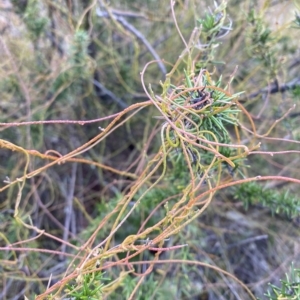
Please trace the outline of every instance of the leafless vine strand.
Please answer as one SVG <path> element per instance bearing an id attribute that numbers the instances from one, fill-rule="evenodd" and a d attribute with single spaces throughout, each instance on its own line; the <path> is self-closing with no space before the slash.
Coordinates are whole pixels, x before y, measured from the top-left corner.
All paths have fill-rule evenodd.
<path id="1" fill-rule="evenodd" d="M 0 123 L 0 126 L 10 127 L 15 126 L 36 125 L 40 125 L 55 124 L 74 124 L 83 125 L 87 124 L 94 123 L 110 119 L 118 116 L 119 114 L 120 113 L 116 113 L 105 117 L 91 120 L 85 120 L 87 121 L 81 120 L 57 120 L 39 121 L 19 122 L 4 123 Z"/>

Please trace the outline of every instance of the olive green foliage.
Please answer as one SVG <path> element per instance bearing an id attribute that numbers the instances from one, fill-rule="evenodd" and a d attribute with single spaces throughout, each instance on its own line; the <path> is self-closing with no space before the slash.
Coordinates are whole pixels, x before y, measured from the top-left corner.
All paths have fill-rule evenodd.
<path id="1" fill-rule="evenodd" d="M 272 30 L 268 27 L 264 20 L 263 16 L 259 16 L 254 9 L 249 12 L 248 21 L 251 25 L 250 29 L 248 33 L 250 41 L 249 42 L 249 55 L 256 58 L 263 63 L 269 76 L 274 77 L 278 68 L 275 50 L 274 51 L 274 46 L 276 43 L 276 39 L 272 34 Z"/>
<path id="2" fill-rule="evenodd" d="M 8 9 L 1 10 L 6 25 L 1 33 L 0 108 L 1 133 L 0 146 L 0 298 L 7 299 L 113 299 L 277 299 L 299 299 L 299 267 L 297 262 L 278 285 L 291 260 L 299 262 L 299 155 L 300 119 L 297 105 L 300 93 L 299 46 L 298 39 L 300 24 L 299 7 L 294 7 L 292 1 L 185 1 L 157 1 L 125 0 L 97 1 L 11 0 Z M 269 292 L 266 280 L 271 282 Z"/>
<path id="3" fill-rule="evenodd" d="M 267 208 L 269 208 L 272 214 L 281 214 L 286 216 L 290 218 L 294 218 L 300 216 L 299 205 L 299 197 L 294 195 L 290 195 L 289 190 L 283 191 L 278 192 L 271 189 L 264 189 L 259 183 L 255 182 L 251 182 L 249 183 L 241 184 L 236 188 L 234 198 L 239 200 L 242 199 L 245 208 L 248 209 L 250 205 L 260 204 Z"/>
<path id="4" fill-rule="evenodd" d="M 197 62 L 197 67 L 201 68 L 205 68 L 212 64 L 217 64 L 225 62 L 216 61 L 215 58 L 216 49 L 221 45 L 220 38 L 228 34 L 232 28 L 232 22 L 227 16 L 226 11 L 227 5 L 225 1 L 220 5 L 215 7 L 214 11 L 210 11 L 205 14 L 203 18 L 199 18 L 197 21 L 201 28 L 202 32 L 201 37 L 201 41 L 198 46 L 201 48 L 202 52 L 201 58 Z"/>
<path id="5" fill-rule="evenodd" d="M 300 297 L 300 270 L 295 268 L 292 264 L 290 271 L 290 272 L 286 274 L 286 279 L 281 280 L 280 279 L 281 283 L 280 287 L 274 285 L 270 285 L 270 291 L 268 291 L 267 295 L 266 293 L 267 299 L 273 300 L 284 299 L 299 299 Z"/>
<path id="6" fill-rule="evenodd" d="M 299 13 L 296 12 L 295 14 L 295 18 L 294 23 L 297 28 L 299 28 L 300 26 L 300 17 Z"/>
<path id="7" fill-rule="evenodd" d="M 89 67 L 89 63 L 88 46 L 90 42 L 89 37 L 87 32 L 80 30 L 78 30 L 74 35 L 70 44 L 70 47 L 67 52 L 68 56 L 66 67 L 58 76 L 53 83 L 52 89 L 54 93 L 62 89 L 64 91 L 60 94 L 59 98 L 62 102 L 68 99 L 70 105 L 74 101 L 74 97 L 75 97 L 86 92 L 86 86 L 88 86 L 91 74 L 91 71 Z"/>
<path id="8" fill-rule="evenodd" d="M 104 285 L 103 281 L 104 282 L 110 280 L 107 278 L 105 278 L 105 274 L 103 274 L 100 272 L 92 272 L 94 273 L 87 274 L 82 276 L 82 278 L 78 278 L 76 284 L 67 284 L 65 291 L 66 292 L 67 292 L 70 297 L 74 297 L 75 299 L 90 300 L 98 300 L 102 298 L 102 289 Z M 79 284 L 80 282 L 80 287 L 76 288 Z"/>
<path id="9" fill-rule="evenodd" d="M 153 296 L 153 291 L 157 290 L 156 291 L 155 295 L 156 299 L 160 299 L 161 300 L 165 299 L 169 297 L 175 297 L 175 295 L 174 290 L 170 289 L 170 285 L 159 286 L 159 281 L 155 279 L 153 273 L 149 275 L 149 276 L 137 294 L 136 296 L 136 300 L 149 299 Z M 124 296 L 124 299 L 128 299 L 137 284 L 138 278 L 133 279 L 132 277 L 128 276 L 127 276 L 125 280 L 122 283 L 121 288 L 111 295 L 111 299 L 116 300 L 120 298 L 119 296 L 122 292 Z"/>
<path id="10" fill-rule="evenodd" d="M 31 38 L 34 40 L 38 39 L 45 31 L 47 26 L 49 25 L 49 19 L 45 16 L 41 16 L 41 6 L 43 5 L 40 1 L 36 0 L 23 1 L 13 0 L 12 2 L 17 13 L 19 13 L 21 17 L 22 17 L 27 28 Z"/>

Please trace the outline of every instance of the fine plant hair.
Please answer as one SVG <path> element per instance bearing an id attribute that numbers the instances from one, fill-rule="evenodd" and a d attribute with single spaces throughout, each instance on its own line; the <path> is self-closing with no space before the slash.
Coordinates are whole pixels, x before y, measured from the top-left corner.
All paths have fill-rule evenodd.
<path id="1" fill-rule="evenodd" d="M 41 55 L 34 58 L 34 71 L 30 69 L 32 61 L 28 58 L 30 47 L 15 50 L 9 39 L 0 36 L 1 50 L 7 59 L 0 84 L 5 102 L 1 108 L 7 116 L 1 118 L 0 129 L 3 134 L 0 143 L 4 161 L 0 172 L 4 174 L 0 194 L 3 205 L 1 241 L 1 270 L 4 281 L 1 297 L 5 299 L 23 296 L 27 299 L 164 299 L 169 295 L 183 299 L 194 296 L 224 299 L 256 299 L 263 296 L 273 299 L 295 299 L 299 294 L 299 268 L 291 263 L 299 257 L 299 243 L 296 239 L 299 222 L 299 183 L 296 165 L 299 161 L 299 132 L 296 119 L 297 109 L 293 101 L 280 102 L 276 96 L 288 92 L 291 99 L 299 98 L 299 77 L 288 78 L 282 62 L 278 58 L 287 46 L 279 34 L 288 26 L 299 27 L 299 14 L 295 13 L 295 20 L 273 31 L 265 18 L 268 2 L 260 10 L 249 1 L 245 1 L 249 13 L 236 30 L 230 2 L 222 1 L 203 6 L 201 16 L 194 15 L 195 27 L 187 26 L 180 11 L 192 13 L 186 1 L 166 1 L 159 7 L 166 14 L 162 17 L 129 9 L 115 9 L 117 2 L 95 1 L 75 1 L 64 4 L 34 0 L 27 3 L 12 1 L 12 7 L 17 18 L 22 20 L 33 50 Z M 264 296 L 255 285 L 266 273 L 247 279 L 242 265 L 234 259 L 242 259 L 241 251 L 232 256 L 231 250 L 250 244 L 247 263 L 260 271 L 258 252 L 264 260 L 269 254 L 275 261 L 264 267 L 270 279 L 264 283 Z M 149 22 L 166 23 L 160 34 L 175 35 L 173 54 L 167 57 L 144 27 L 138 30 L 139 19 Z M 219 60 L 232 57 L 243 49 L 243 42 L 248 44 L 245 54 L 249 60 L 241 61 L 241 66 Z M 279 269 L 280 263 L 286 270 L 291 265 L 291 269 L 279 286 L 271 267 Z M 282 238 L 282 252 L 268 249 Z M 283 256 L 292 244 L 295 250 L 282 264 Z M 56 28 L 61 17 L 65 20 L 68 30 Z M 18 281 L 19 292 L 12 296 L 13 284 Z M 293 61 L 290 74 L 294 75 L 297 62 Z M 53 52 L 47 52 L 46 43 L 51 44 Z M 247 27 L 244 37 L 239 29 L 243 26 Z M 286 223 L 290 230 L 290 236 L 285 236 Z M 276 230 L 284 232 L 276 239 Z M 269 292 L 266 284 L 272 280 Z M 17 104 L 9 103 L 10 96 Z M 198 280 L 202 287 L 195 287 Z"/>

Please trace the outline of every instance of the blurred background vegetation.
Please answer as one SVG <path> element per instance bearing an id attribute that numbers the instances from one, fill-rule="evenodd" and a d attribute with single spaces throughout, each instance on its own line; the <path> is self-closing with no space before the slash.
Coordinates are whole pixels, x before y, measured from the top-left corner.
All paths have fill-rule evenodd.
<path id="1" fill-rule="evenodd" d="M 0 299 L 32 299 L 63 278 L 71 261 L 67 253 L 76 254 L 69 244 L 81 247 L 93 233 L 99 224 L 129 191 L 134 180 L 141 175 L 147 162 L 151 160 L 161 145 L 159 132 L 162 122 L 155 117 L 159 115 L 155 107 L 148 106 L 135 115 L 98 144 L 71 161 L 55 165 L 21 182 L 16 180 L 24 175 L 25 169 L 29 173 L 83 145 L 101 132 L 109 124 L 111 119 L 88 123 L 64 123 L 57 120 L 80 121 L 94 120 L 115 114 L 134 104 L 149 100 L 141 84 L 141 71 L 149 61 L 156 60 L 143 75 L 146 86 L 150 84 L 155 94 L 161 94 L 163 81 L 185 47 L 176 29 L 169 1 L 143 0 L 10 0 L 2 0 L 0 10 L 0 50 L 1 56 L 0 81 L 0 138 L 0 227 L 0 276 Z M 299 151 L 300 123 L 298 106 L 272 130 L 271 138 L 262 138 L 275 121 L 287 113 L 300 100 L 299 5 L 294 1 L 231 0 L 227 2 L 225 22 L 216 34 L 209 31 L 224 15 L 215 9 L 224 2 L 192 0 L 177 0 L 174 6 L 177 23 L 184 38 L 188 40 L 195 27 L 202 27 L 194 65 L 199 69 L 206 68 L 216 82 L 221 75 L 225 86 L 230 80 L 232 93 L 244 92 L 238 99 L 254 120 L 260 138 L 245 130 L 240 135 L 241 144 L 262 142 L 261 151 Z M 261 299 L 289 299 L 299 293 L 299 274 L 295 268 L 299 267 L 299 185 L 277 181 L 263 181 L 235 186 L 218 192 L 206 212 L 164 243 L 166 247 L 187 244 L 189 246 L 161 254 L 162 259 L 200 261 L 218 267 L 234 275 L 248 286 L 255 296 Z M 157 264 L 140 286 L 133 299 L 250 299 L 244 289 L 227 276 L 214 270 L 193 264 Z M 170 161 L 164 178 L 143 197 L 143 203 L 118 231 L 111 243 L 117 246 L 128 236 L 137 232 L 148 216 L 155 210 L 147 226 L 152 226 L 166 213 L 165 202 L 174 200 L 187 184 L 189 177 L 183 160 Z M 129 299 L 140 277 L 130 273 L 124 266 L 68 283 L 62 292 L 78 299 Z M 227 178 L 273 175 L 299 178 L 299 152 L 279 155 L 250 155 L 243 163 L 242 171 L 227 170 Z M 97 245 L 108 236 L 114 219 L 110 219 L 95 238 Z M 172 77 L 172 83 L 180 85 L 184 77 L 184 67 L 180 65 Z M 155 251 L 144 251 L 136 260 L 146 261 L 152 259 Z M 57 122 L 19 126 L 21 122 L 52 120 Z M 284 288 L 268 292 L 268 282 Z M 240 122 L 252 128 L 244 114 L 240 114 Z M 106 290 L 102 287 L 108 282 L 112 286 L 115 280 L 117 286 Z M 27 167 L 27 154 L 20 148 L 30 150 L 30 161 Z M 142 273 L 145 264 L 135 268 L 135 273 Z M 278 282 L 289 274 L 288 284 Z M 136 197 L 143 194 L 142 188 Z M 84 288 L 95 293 L 84 292 Z M 284 139 L 296 141 L 287 143 Z M 110 260 L 118 260 L 117 255 Z"/>

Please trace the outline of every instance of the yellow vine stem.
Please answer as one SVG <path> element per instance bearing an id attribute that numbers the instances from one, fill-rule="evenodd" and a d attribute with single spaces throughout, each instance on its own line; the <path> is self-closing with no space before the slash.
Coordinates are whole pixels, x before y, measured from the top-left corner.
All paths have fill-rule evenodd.
<path id="1" fill-rule="evenodd" d="M 169 224 L 173 225 L 173 221 L 176 216 L 183 210 L 185 206 L 181 206 L 187 202 L 188 195 L 190 192 L 192 186 L 190 183 L 185 189 L 181 199 L 174 204 L 171 210 L 167 210 L 167 215 L 163 218 L 162 222 L 162 226 L 163 232 L 155 238 L 154 239 L 152 243 L 155 244 L 160 242 L 160 241 L 165 239 L 165 236 L 168 230 L 170 230 L 170 227 L 168 227 Z"/>
<path id="2" fill-rule="evenodd" d="M 189 111 L 182 113 L 179 111 L 176 112 L 180 115 L 180 119 L 178 120 L 180 122 L 181 128 L 185 128 L 183 121 L 181 119 L 184 118 L 190 122 L 190 123 L 194 125 L 194 127 L 196 130 L 196 132 L 194 134 L 196 140 L 199 135 L 199 127 L 201 126 L 202 120 L 200 116 L 191 111 L 191 113 L 196 115 L 199 119 L 199 124 L 197 124 L 190 118 L 186 115 L 190 113 Z M 192 133 L 192 131 L 186 129 L 187 132 Z"/>
<path id="3" fill-rule="evenodd" d="M 121 203 L 122 207 L 113 225 L 110 233 L 107 238 L 95 247 L 94 249 L 100 248 L 104 243 L 105 245 L 103 252 L 106 252 L 109 246 L 111 240 L 116 231 L 120 228 L 127 219 L 138 205 L 146 193 L 156 185 L 163 177 L 165 173 L 166 169 L 166 158 L 168 154 L 168 150 L 167 152 L 163 143 L 162 149 L 163 147 L 163 153 L 158 153 L 153 160 L 150 161 L 147 167 L 141 175 L 140 178 L 144 178 L 138 181 L 135 186 L 132 187 L 130 193 L 124 199 Z M 157 170 L 160 166 L 162 162 L 163 166 L 163 170 L 162 173 L 156 181 L 138 198 L 133 206 L 119 224 L 119 221 L 126 208 L 138 190 Z M 131 235 L 124 240 L 122 244 L 122 249 L 127 249 L 129 245 L 134 243 L 135 240 L 141 237 L 141 235 Z M 91 264 L 90 265 L 89 259 L 94 251 L 91 251 L 82 264 L 80 269 L 84 269 L 88 268 Z M 159 158 L 160 158 L 157 163 L 155 167 L 146 175 L 146 174 L 152 165 Z"/>
<path id="4" fill-rule="evenodd" d="M 253 120 L 250 114 L 247 110 L 248 109 L 245 109 L 243 105 L 237 101 L 236 102 L 236 103 L 238 106 L 247 117 L 251 125 L 254 136 L 258 135 L 257 134 L 255 125 Z"/>
<path id="5" fill-rule="evenodd" d="M 164 139 L 164 127 L 168 125 L 166 122 L 166 125 L 162 128 L 161 132 L 162 148 L 162 157 L 153 169 L 143 180 L 138 182 L 138 184 L 134 190 L 130 192 L 131 196 L 129 197 L 128 198 L 118 216 L 112 228 L 110 236 L 112 237 L 112 232 L 116 231 L 116 227 L 118 222 L 126 208 L 128 204 L 142 184 L 144 184 L 147 179 L 151 177 L 154 172 L 158 169 L 161 163 L 163 163 L 163 170 L 161 174 L 155 182 L 142 194 L 128 213 L 123 219 L 121 223 L 117 226 L 119 227 L 121 226 L 131 213 L 133 211 L 143 198 L 145 194 L 157 184 L 163 177 L 166 171 L 166 158 L 168 154 L 168 152 L 166 149 Z M 126 238 L 122 243 L 122 247 L 126 248 L 128 245 L 133 243 L 140 235 L 139 236 L 135 235 L 131 235 L 131 236 Z M 104 250 L 107 250 L 108 247 L 110 242 L 111 238 L 107 240 Z M 142 173 L 146 173 L 148 169 L 150 169 L 151 165 L 149 162 L 147 169 Z M 159 152 L 156 156 L 161 156 Z M 151 161 L 154 163 L 155 159 Z"/>
<path id="6" fill-rule="evenodd" d="M 236 137 L 238 144 L 240 144 L 241 140 L 240 136 L 240 132 L 237 125 L 234 125 L 234 129 Z M 240 148 L 238 148 L 237 151 L 238 155 L 242 154 L 241 153 Z"/>
<path id="7" fill-rule="evenodd" d="M 125 171 L 121 171 L 109 166 L 107 166 L 101 163 L 82 158 L 69 158 L 71 159 L 66 159 L 65 162 L 74 162 L 87 164 L 96 166 L 100 168 L 122 176 L 130 177 L 131 178 L 136 179 L 138 176 L 132 173 L 130 173 Z M 58 159 L 58 157 L 62 157 L 62 155 L 52 150 L 50 151 L 56 154 L 56 156 L 50 155 L 48 154 L 44 154 L 36 150 L 25 150 L 32 156 L 38 157 L 45 160 L 48 159 L 54 161 Z M 14 148 L 15 151 L 18 151 L 18 148 Z M 50 150 L 46 152 L 49 154 Z M 16 145 L 13 146 L 17 147 Z M 0 146 L 1 148 L 1 143 Z"/>
<path id="8" fill-rule="evenodd" d="M 229 277 L 235 281 L 246 290 L 252 300 L 257 300 L 257 299 L 253 294 L 246 284 L 241 281 L 236 277 L 229 272 L 226 271 L 216 266 L 214 266 L 204 262 L 188 260 L 182 260 L 171 259 L 167 260 L 161 260 L 153 262 L 151 263 L 156 264 L 164 264 L 162 263 L 169 264 L 173 263 L 184 264 L 190 264 L 204 267 L 215 270 L 217 272 L 219 272 Z M 137 265 L 141 264 L 144 262 L 134 261 L 136 262 L 132 262 L 132 264 Z M 112 266 L 108 265 L 107 268 L 111 267 Z"/>
<path id="9" fill-rule="evenodd" d="M 151 171 L 147 177 L 149 177 L 150 178 L 156 170 L 157 170 L 161 163 L 163 163 L 163 170 L 161 174 L 155 182 L 148 188 L 146 190 L 139 198 L 134 205 L 130 211 L 126 216 L 124 219 L 126 219 L 141 201 L 147 192 L 148 192 L 164 177 L 166 170 L 166 157 L 168 153 L 167 151 L 165 155 L 164 153 L 162 159 L 158 162 L 155 168 Z M 127 238 L 123 241 L 122 246 L 125 250 L 128 246 L 128 245 L 133 244 L 135 240 L 146 237 L 144 232 L 138 235 L 132 235 L 128 240 Z"/>
<path id="10" fill-rule="evenodd" d="M 213 188 L 211 190 L 207 191 L 196 197 L 195 201 L 203 197 L 208 194 L 210 194 L 215 191 L 246 182 L 261 180 L 281 180 L 300 184 L 300 180 L 293 178 L 286 177 L 280 176 L 258 176 L 256 177 L 239 180 L 235 182 L 226 183 Z M 144 246 L 146 247 L 140 249 L 136 252 L 128 257 L 120 260 L 120 261 L 111 263 L 97 269 L 98 271 L 110 268 L 116 265 L 119 265 L 123 263 L 127 265 L 128 264 L 128 260 L 134 257 L 148 247 Z M 238 282 L 239 280 L 229 273 L 225 271 L 214 266 L 199 262 L 192 262 L 200 265 L 202 264 L 208 267 L 216 270 L 225 274 L 226 274 Z M 49 294 L 60 286 L 62 282 L 58 282 L 50 288 L 43 294 L 37 297 L 36 300 L 42 300 L 45 296 Z M 194 219 L 198 217 L 198 214 L 202 212 L 208 205 L 208 201 L 204 201 L 206 202 L 205 206 L 200 209 L 197 213 L 182 226 L 184 226 Z M 63 280 L 70 280 L 76 278 L 78 275 L 75 271 Z M 152 243 L 154 244 L 160 241 L 159 237 L 156 237 Z M 247 291 L 249 290 L 249 294 L 252 295 L 251 292 L 242 282 L 241 284 Z M 176 233 L 178 229 L 176 229 L 167 236 L 171 236 L 174 232 Z M 95 271 L 94 270 L 83 273 L 86 274 L 90 273 Z M 159 262 L 152 262 L 155 263 L 162 263 L 161 259 Z M 182 260 L 178 261 L 178 262 L 182 263 Z M 254 295 L 252 299 L 255 299 Z M 208 200 L 211 198 L 210 196 Z M 134 262 L 130 263 L 133 264 Z"/>
<path id="11" fill-rule="evenodd" d="M 270 133 L 279 122 L 286 118 L 289 113 L 294 109 L 295 109 L 296 105 L 294 104 L 282 117 L 276 120 L 275 121 L 271 126 L 267 132 L 264 134 L 259 136 L 264 137 L 265 137 L 269 135 Z"/>
<path id="12" fill-rule="evenodd" d="M 189 184 L 184 193 L 180 201 L 178 201 L 168 213 L 164 220 L 164 223 L 171 223 L 169 227 L 165 228 L 163 232 L 153 240 L 153 243 L 157 243 L 162 240 L 170 236 L 175 234 L 179 231 L 185 226 L 191 222 L 205 210 L 211 202 L 214 193 L 212 192 L 209 197 L 205 202 L 203 207 L 197 212 L 192 211 L 192 207 L 193 207 L 195 202 L 192 197 L 188 204 L 184 206 L 179 209 L 182 204 L 186 202 L 188 194 L 191 198 L 192 193 L 191 192 L 191 187 L 193 191 L 193 185 Z M 190 218 L 184 224 L 179 225 L 182 221 L 190 216 Z M 212 189 L 210 182 L 208 180 L 209 189 Z M 214 162 L 215 158 L 211 161 L 211 167 Z M 182 212 L 179 216 L 178 214 L 182 211 Z M 210 168 L 205 172 L 207 173 Z M 174 228 L 175 225 L 175 230 Z"/>
<path id="13" fill-rule="evenodd" d="M 98 0 L 94 0 L 84 11 L 80 17 L 77 23 L 76 30 L 77 32 L 80 28 L 80 27 L 82 24 L 84 20 L 84 19 L 90 10 L 91 11 L 94 7 L 95 5 L 96 7 L 97 1 Z"/>
<path id="14" fill-rule="evenodd" d="M 187 54 L 188 52 L 188 68 L 187 66 L 188 72 L 190 68 L 191 70 L 191 59 L 190 48 L 192 48 L 193 43 L 198 39 L 200 32 L 199 28 L 195 27 L 191 35 L 190 39 L 186 47 L 180 55 L 170 72 L 166 75 L 166 79 L 163 85 L 163 90 L 162 97 L 164 97 L 167 95 L 170 84 L 170 80 L 171 76 L 175 73 L 176 70 L 178 70 L 178 67 L 184 58 Z"/>
<path id="15" fill-rule="evenodd" d="M 177 137 L 174 132 L 174 134 L 175 142 L 173 142 L 171 137 L 170 136 L 170 132 L 171 126 L 167 123 L 165 123 L 165 126 L 164 124 L 162 129 L 163 131 L 166 124 L 166 139 L 168 143 L 171 147 L 176 148 L 179 146 L 179 141 L 178 137 Z M 164 141 L 163 142 L 164 144 Z"/>
<path id="16" fill-rule="evenodd" d="M 215 154 L 218 158 L 220 158 L 224 161 L 228 163 L 231 167 L 235 167 L 234 163 L 231 160 L 215 150 L 214 150 L 213 146 L 211 149 L 210 146 L 212 145 L 216 145 L 228 147 L 228 144 L 219 143 L 206 140 L 199 137 L 198 140 L 199 141 L 208 144 L 209 147 L 202 145 L 203 144 L 200 145 L 197 143 L 193 141 L 186 138 L 187 137 L 182 137 L 182 139 L 188 143 L 195 145 L 196 147 L 200 147 Z M 233 148 L 244 148 L 245 150 L 246 155 L 249 151 L 248 147 L 241 145 L 230 144 L 230 147 Z M 180 131 L 186 134 L 187 135 L 192 135 L 187 132 L 179 129 L 177 130 Z"/>
<path id="17" fill-rule="evenodd" d="M 180 132 L 185 135 L 185 137 L 180 135 L 182 139 L 183 139 L 188 143 L 192 143 L 198 147 L 200 146 L 194 142 L 193 143 L 190 139 L 189 141 L 186 136 L 189 136 L 194 137 L 195 135 L 191 133 L 179 128 L 172 122 L 167 118 L 166 118 L 171 127 L 177 132 L 177 135 L 179 135 L 178 132 Z M 235 167 L 234 163 L 229 159 L 223 155 L 203 145 L 201 145 L 201 149 L 202 148 L 211 152 L 212 152 L 216 155 L 221 158 L 228 163 L 231 167 Z M 210 145 L 216 145 L 228 147 L 228 144 L 225 144 L 217 142 L 208 141 L 199 137 L 196 138 L 201 142 L 203 142 Z M 244 148 L 246 155 L 249 151 L 248 147 L 244 145 L 240 145 L 230 144 L 231 149 L 232 148 Z M 155 104 L 156 106 L 161 112 L 163 115 L 163 113 L 157 104 Z"/>
<path id="18" fill-rule="evenodd" d="M 110 293 L 111 293 L 117 289 L 129 274 L 133 272 L 132 270 L 128 271 L 122 271 L 116 279 L 104 286 L 103 287 L 101 290 L 104 294 L 108 294 L 105 296 L 109 297 Z"/>
<path id="19" fill-rule="evenodd" d="M 180 215 L 176 217 L 176 213 L 173 209 L 169 212 L 172 213 L 173 220 L 176 222 L 172 222 L 170 223 L 169 227 L 165 228 L 163 232 L 155 238 L 153 240 L 153 244 L 157 243 L 162 240 L 160 239 L 165 239 L 177 233 L 183 228 L 201 215 L 211 203 L 213 196 L 214 193 L 210 193 L 210 194 L 204 205 L 200 209 L 196 211 L 192 211 L 192 207 L 188 205 L 187 205 L 178 210 L 183 212 Z M 181 222 L 187 218 L 189 219 L 185 222 Z M 177 223 L 181 225 L 176 224 L 177 221 Z"/>
<path id="20" fill-rule="evenodd" d="M 96 248 L 100 247 L 102 243 L 106 243 L 105 247 L 103 251 L 105 253 L 110 243 L 110 241 L 113 235 L 125 221 L 140 202 L 146 193 L 151 189 L 161 180 L 165 173 L 166 169 L 166 158 L 169 152 L 165 148 L 164 143 L 162 147 L 163 151 L 163 158 L 159 160 L 155 167 L 143 180 L 139 181 L 136 185 L 131 191 L 125 202 L 122 206 L 122 208 L 112 228 L 110 235 L 100 244 L 95 247 Z M 159 178 L 142 194 L 128 213 L 122 220 L 118 225 L 118 223 L 124 211 L 141 185 L 145 183 L 147 179 L 151 177 L 156 170 L 157 170 L 161 163 L 163 163 L 163 171 Z M 123 252 L 125 248 L 126 249 L 130 248 L 130 245 L 133 244 L 136 239 L 143 237 L 147 233 L 143 232 L 138 235 L 133 235 L 129 236 L 123 241 L 122 246 Z M 90 256 L 89 254 L 84 263 L 81 266 L 81 268 L 87 269 L 95 259 L 94 258 L 89 261 L 88 260 Z M 140 178 L 144 177 L 144 175 L 151 166 L 151 162 L 143 173 Z M 156 158 L 161 155 L 159 153 L 152 161 L 152 162 L 156 161 Z M 157 223 L 156 227 L 160 225 Z M 148 232 L 150 228 L 147 230 Z"/>
<path id="21" fill-rule="evenodd" d="M 195 182 L 195 178 L 194 173 L 193 171 L 191 162 L 189 156 L 188 152 L 187 148 L 188 149 L 184 144 L 184 140 L 183 138 L 179 141 L 181 141 L 181 146 L 185 159 L 187 163 L 191 178 L 192 190 L 194 190 Z"/>
<path id="22" fill-rule="evenodd" d="M 0 189 L 0 193 L 12 185 L 26 179 L 31 178 L 37 175 L 48 168 L 57 164 L 64 163 L 69 159 L 73 157 L 83 153 L 90 149 L 96 145 L 100 142 L 108 135 L 128 121 L 132 117 L 136 114 L 142 109 L 152 104 L 151 100 L 146 102 L 134 104 L 122 111 L 103 131 L 88 142 L 67 154 L 58 158 L 52 162 L 46 165 L 27 174 L 25 174 L 20 178 L 11 182 L 5 186 Z M 4 140 L 0 140 L 0 147 L 11 149 L 11 150 L 20 148 L 21 153 L 25 151 L 27 153 L 24 149 L 14 145 Z M 121 119 L 121 117 L 132 110 L 137 109 L 138 109 L 118 124 L 114 125 Z"/>
<path id="23" fill-rule="evenodd" d="M 217 158 L 216 155 L 212 160 L 210 164 L 205 171 L 197 187 L 196 188 L 198 189 L 204 180 L 208 178 L 208 174 L 211 169 L 213 166 Z M 193 196 L 189 202 L 188 202 L 187 206 L 189 207 L 193 207 L 196 203 L 198 201 L 196 201 Z M 211 185 L 210 180 L 207 180 L 209 188 L 208 192 L 209 191 L 211 190 Z M 211 196 L 212 197 L 214 193 L 212 193 Z"/>
<path id="24" fill-rule="evenodd" d="M 15 206 L 14 217 L 16 218 L 18 215 L 18 210 L 21 200 L 22 195 L 22 191 L 25 185 L 27 174 L 28 166 L 29 168 L 30 157 L 27 151 L 23 148 L 15 145 L 7 141 L 0 139 L 0 148 L 4 148 L 8 149 L 12 151 L 16 150 L 23 153 L 26 157 L 26 163 L 24 169 L 23 175 L 21 178 L 17 178 L 15 182 L 16 183 L 18 183 L 19 187 L 19 189 L 16 200 Z M 0 193 L 2 189 L 3 191 L 3 187 L 0 191 Z M 7 185 L 10 186 L 10 183 Z"/>
<path id="25" fill-rule="evenodd" d="M 109 250 L 107 250 L 103 249 L 99 255 L 91 257 L 92 251 L 90 253 L 85 259 L 81 266 L 78 270 L 88 270 L 91 266 L 95 266 L 94 265 L 97 260 L 102 260 L 111 256 L 117 253 L 122 253 L 131 250 L 137 250 L 137 252 L 130 256 L 130 258 L 135 256 L 139 254 L 144 251 L 147 247 L 136 246 L 134 245 L 133 244 L 135 240 L 144 238 L 150 233 L 158 228 L 163 224 L 163 220 L 162 220 L 156 224 L 152 227 L 148 227 L 147 229 L 140 233 L 136 235 L 130 235 L 123 241 L 121 245 L 114 247 Z M 122 224 L 120 224 L 116 227 L 115 231 L 110 234 L 111 235 L 115 233 L 116 231 Z M 102 263 L 99 269 L 99 270 L 104 268 Z M 107 242 L 108 238 L 107 239 L 103 241 L 100 245 L 106 242 Z M 94 249 L 97 249 L 101 246 L 97 245 Z M 126 218 L 129 215 L 127 214 Z"/>

